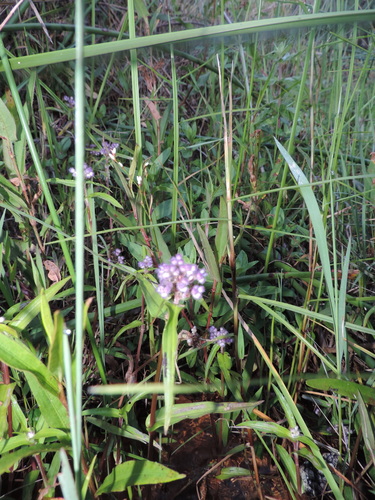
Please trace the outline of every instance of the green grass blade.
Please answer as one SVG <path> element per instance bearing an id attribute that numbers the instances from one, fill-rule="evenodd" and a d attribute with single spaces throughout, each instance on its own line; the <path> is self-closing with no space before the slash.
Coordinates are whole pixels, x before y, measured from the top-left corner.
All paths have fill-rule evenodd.
<path id="1" fill-rule="evenodd" d="M 193 42 L 206 39 L 210 40 L 218 37 L 247 35 L 262 32 L 269 32 L 281 30 L 287 31 L 298 28 L 309 28 L 334 24 L 341 24 L 359 22 L 366 22 L 375 16 L 375 9 L 361 12 L 341 12 L 323 13 L 252 21 L 185 30 L 176 32 L 140 37 L 130 40 L 124 40 L 103 43 L 84 47 L 84 57 L 92 57 L 117 52 L 182 42 Z M 75 60 L 75 49 L 65 49 L 59 51 L 55 51 L 10 59 L 11 69 L 22 69 Z M 0 72 L 4 70 L 4 66 L 0 64 Z"/>
<path id="2" fill-rule="evenodd" d="M 275 139 L 276 144 L 288 166 L 294 178 L 298 185 L 304 200 L 310 216 L 315 235 L 323 271 L 332 313 L 334 318 L 336 307 L 336 300 L 332 281 L 331 268 L 327 243 L 327 234 L 323 222 L 322 215 L 313 191 L 309 182 L 303 172 L 283 146 Z"/>

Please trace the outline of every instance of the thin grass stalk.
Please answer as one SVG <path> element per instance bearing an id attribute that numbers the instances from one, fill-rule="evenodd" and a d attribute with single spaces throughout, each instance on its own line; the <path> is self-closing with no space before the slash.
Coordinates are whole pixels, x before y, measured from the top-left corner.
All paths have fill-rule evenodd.
<path id="1" fill-rule="evenodd" d="M 132 97 L 134 117 L 135 140 L 136 144 L 134 152 L 134 158 L 136 169 L 138 166 L 139 158 L 141 156 L 142 148 L 141 119 L 140 99 L 139 94 L 138 62 L 137 59 L 137 50 L 131 50 L 130 53 L 131 70 L 132 84 Z M 136 39 L 135 26 L 135 16 L 134 1 L 130 0 L 128 2 L 128 12 L 129 34 L 129 39 L 132 40 Z M 132 186 L 130 186 L 131 190 Z"/>
<path id="2" fill-rule="evenodd" d="M 69 414 L 70 429 L 72 446 L 72 453 L 73 459 L 75 462 L 75 457 L 80 457 L 80 440 L 77 434 L 77 427 L 75 405 L 75 397 L 73 380 L 72 375 L 72 363 L 70 347 L 67 331 L 63 331 L 63 359 L 65 379 L 65 386 L 67 402 L 69 410 L 68 414 Z"/>
<path id="3" fill-rule="evenodd" d="M 78 494 L 81 499 L 81 458 L 82 436 L 82 368 L 83 340 L 84 281 L 85 266 L 84 249 L 85 227 L 85 219 L 83 215 L 85 211 L 84 197 L 85 193 L 84 184 L 85 132 L 85 91 L 84 86 L 85 82 L 84 61 L 84 0 L 77 0 L 75 14 L 76 36 L 75 99 L 75 169 L 76 173 L 75 184 L 75 265 L 76 269 L 75 298 L 75 336 L 75 359 L 76 363 L 75 392 L 75 416 L 77 447 L 73 457 L 75 476 Z"/>
<path id="4" fill-rule="evenodd" d="M 176 248 L 177 217 L 178 205 L 178 191 L 179 169 L 179 124 L 178 101 L 178 94 L 177 75 L 173 45 L 171 45 L 171 59 L 172 81 L 173 114 L 173 134 L 174 138 L 173 155 L 174 160 L 173 167 L 173 179 L 172 202 L 172 212 L 171 221 L 176 223 L 172 225 L 171 229 L 172 241 L 172 248 Z"/>
<path id="5" fill-rule="evenodd" d="M 104 318 L 104 295 L 103 284 L 104 280 L 103 275 L 103 263 L 99 264 L 99 252 L 96 220 L 95 207 L 95 201 L 92 197 L 89 198 L 90 220 L 90 224 L 92 243 L 92 250 L 95 285 L 97 305 L 99 329 L 100 355 L 102 363 L 99 369 L 102 376 L 105 372 L 104 363 L 105 365 L 104 340 L 105 333 Z M 91 184 L 88 188 L 89 195 L 93 193 L 93 188 Z"/>
<path id="6" fill-rule="evenodd" d="M 222 81 L 221 67 L 218 58 L 219 76 L 219 85 L 222 111 L 223 127 L 224 151 L 225 184 L 226 194 L 227 215 L 228 223 L 228 247 L 229 265 L 231 270 L 232 288 L 233 314 L 233 330 L 235 342 L 235 352 L 237 368 L 239 369 L 238 346 L 238 303 L 236 277 L 236 259 L 234 241 L 232 207 L 233 206 L 231 172 L 232 174 L 232 145 L 233 141 L 232 136 L 232 99 L 231 84 L 229 81 L 229 123 L 228 125 L 225 110 L 224 97 Z"/>
<path id="7" fill-rule="evenodd" d="M 297 127 L 305 92 L 305 85 L 310 65 L 310 61 L 314 40 L 315 30 L 312 30 L 309 36 L 309 41 L 306 50 L 306 55 L 300 83 L 299 91 L 295 108 L 294 117 L 290 133 L 287 150 L 290 155 L 292 155 L 294 150 L 294 144 Z M 273 222 L 273 230 L 270 235 L 270 238 L 267 249 L 264 268 L 264 272 L 267 272 L 272 254 L 276 232 L 275 232 L 280 212 L 283 199 L 282 191 L 281 193 L 280 191 L 277 202 Z M 285 186 L 289 170 L 285 164 L 280 184 L 281 188 Z M 316 0 L 314 7 L 314 13 L 318 12 L 320 5 L 320 0 Z"/>
<path id="8" fill-rule="evenodd" d="M 20 120 L 29 148 L 32 159 L 38 176 L 38 180 L 40 184 L 53 222 L 57 230 L 61 230 L 61 223 L 59 217 L 55 208 L 48 184 L 46 180 L 45 173 L 41 164 L 29 126 L 12 72 L 3 42 L 3 37 L 0 35 L 0 57 L 5 73 L 8 84 L 13 97 Z M 73 280 L 75 279 L 75 274 L 74 267 L 70 252 L 64 239 L 60 239 L 59 242 L 62 249 L 65 260 L 69 273 Z"/>

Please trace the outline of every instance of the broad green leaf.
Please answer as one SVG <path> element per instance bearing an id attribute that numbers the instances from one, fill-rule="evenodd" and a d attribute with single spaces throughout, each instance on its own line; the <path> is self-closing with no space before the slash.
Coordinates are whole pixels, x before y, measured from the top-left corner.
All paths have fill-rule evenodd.
<path id="1" fill-rule="evenodd" d="M 15 316 L 12 321 L 9 322 L 9 325 L 21 331 L 26 328 L 29 324 L 39 313 L 41 309 L 41 296 L 39 295 L 34 299 Z M 48 302 L 53 299 L 56 294 L 60 291 L 71 278 L 68 277 L 54 284 L 45 290 L 45 296 Z"/>
<path id="2" fill-rule="evenodd" d="M 139 441 L 145 444 L 149 444 L 149 435 L 144 433 L 129 425 L 127 425 L 123 428 L 120 428 L 116 425 L 114 425 L 104 420 L 92 417 L 87 417 L 87 421 L 100 428 L 106 431 L 107 433 L 116 435 Z M 156 443 L 155 444 L 156 447 L 161 450 L 161 446 Z"/>
<path id="3" fill-rule="evenodd" d="M 209 269 L 209 273 L 215 281 L 220 282 L 221 280 L 220 274 L 216 259 L 213 251 L 206 235 L 202 228 L 197 224 L 197 228 L 204 252 L 204 255 Z"/>
<path id="4" fill-rule="evenodd" d="M 8 422 L 7 418 L 9 406 L 11 402 L 11 398 L 14 388 L 16 384 L 12 383 L 13 384 L 0 384 L 0 439 L 5 437 L 8 429 Z"/>
<path id="5" fill-rule="evenodd" d="M 221 470 L 221 471 L 219 475 L 215 476 L 217 479 L 224 480 L 233 478 L 237 477 L 241 477 L 250 476 L 251 474 L 250 470 L 240 467 L 226 467 Z"/>
<path id="6" fill-rule="evenodd" d="M 54 315 L 53 334 L 49 348 L 48 361 L 48 368 L 57 378 L 60 383 L 63 375 L 63 341 L 64 319 L 60 312 L 61 311 L 55 311 Z"/>
<path id="7" fill-rule="evenodd" d="M 59 398 L 57 392 L 53 393 L 45 388 L 45 385 L 38 380 L 33 374 L 25 372 L 25 376 L 27 380 L 34 397 L 45 420 L 50 427 L 60 429 L 69 429 L 69 419 L 67 410 Z"/>
<path id="8" fill-rule="evenodd" d="M 45 291 L 42 289 L 39 296 L 40 298 L 41 314 L 42 322 L 48 341 L 49 347 L 53 341 L 54 333 L 54 325 L 50 309 L 48 302 L 46 298 Z"/>
<path id="9" fill-rule="evenodd" d="M 0 324 L 0 343 L 1 347 L 0 352 L 0 359 L 6 364 L 18 370 L 28 373 L 32 373 L 47 390 L 55 394 L 58 392 L 58 386 L 57 382 L 48 369 L 30 349 L 22 342 L 18 339 L 10 336 L 5 332 Z"/>
<path id="10" fill-rule="evenodd" d="M 295 418 L 293 412 L 293 408 L 290 408 L 287 401 L 280 390 L 276 386 L 275 384 L 271 384 L 275 392 L 278 401 L 282 407 L 284 411 L 285 416 L 288 422 L 288 424 L 290 428 L 294 428 L 297 426 Z"/>
<path id="11" fill-rule="evenodd" d="M 106 493 L 124 491 L 127 487 L 137 485 L 145 485 L 166 483 L 185 478 L 185 474 L 181 474 L 158 463 L 145 460 L 131 460 L 115 467 L 109 475 L 105 479 L 97 491 L 97 496 Z"/>
<path id="12" fill-rule="evenodd" d="M 314 230 L 320 258 L 330 301 L 332 311 L 335 311 L 335 297 L 332 280 L 326 231 L 324 226 L 321 212 L 312 188 L 308 180 L 301 169 L 282 145 L 275 139 L 276 144 L 288 166 L 299 187 L 309 213 L 312 225 Z"/>
<path id="13" fill-rule="evenodd" d="M 115 198 L 107 193 L 97 192 L 93 192 L 88 195 L 88 198 L 98 198 L 103 200 L 111 204 L 117 208 L 118 208 L 122 209 L 123 207 Z"/>
<path id="14" fill-rule="evenodd" d="M 139 274 L 138 278 L 141 289 L 145 299 L 148 311 L 153 318 L 164 318 L 166 311 L 166 303 L 164 299 L 156 292 L 155 287 L 148 279 Z"/>
<path id="15" fill-rule="evenodd" d="M 24 458 L 42 453 L 56 452 L 62 448 L 62 443 L 47 443 L 45 444 L 29 445 L 21 448 L 10 453 L 3 455 L 0 459 L 0 474 L 3 474 L 9 472 L 11 467 L 20 460 Z M 65 442 L 64 446 L 65 448 L 69 445 Z"/>
<path id="16" fill-rule="evenodd" d="M 245 421 L 234 427 L 239 428 L 247 428 L 255 430 L 259 432 L 265 433 L 267 434 L 274 435 L 283 439 L 292 439 L 292 435 L 288 429 L 274 422 L 252 421 Z"/>
<path id="17" fill-rule="evenodd" d="M 22 434 L 16 435 L 6 440 L 0 440 L 0 454 L 3 455 L 18 448 L 22 446 L 29 446 L 33 444 L 38 444 L 37 441 L 46 439 L 54 438 L 62 443 L 68 444 L 70 441 L 69 435 L 65 432 L 59 429 L 48 428 L 44 428 L 38 432 L 34 435 L 29 435 L 30 429 L 26 429 Z"/>
<path id="18" fill-rule="evenodd" d="M 15 120 L 11 112 L 6 105 L 2 99 L 0 99 L 0 137 L 10 142 L 15 142 L 17 139 L 16 129 L 16 125 Z"/>
<path id="19" fill-rule="evenodd" d="M 194 419 L 199 418 L 204 415 L 217 413 L 218 414 L 232 413 L 241 410 L 246 410 L 250 411 L 261 403 L 261 401 L 257 402 L 243 403 L 232 402 L 224 403 L 219 403 L 206 401 L 196 403 L 178 404 L 172 406 L 171 419 L 171 425 L 175 424 L 186 419 Z M 146 427 L 149 432 L 155 431 L 164 425 L 165 413 L 165 408 L 162 408 L 156 411 L 155 422 L 152 427 L 149 427 L 150 423 L 150 416 L 147 417 L 146 422 Z"/>
<path id="20" fill-rule="evenodd" d="M 342 396 L 352 399 L 356 399 L 358 391 L 360 393 L 365 403 L 368 404 L 375 405 L 375 388 L 370 387 L 353 382 L 340 379 L 332 378 L 324 378 L 318 379 L 307 380 L 306 383 L 308 386 L 319 390 L 328 391 L 332 391 L 336 392 Z"/>
<path id="21" fill-rule="evenodd" d="M 283 464 L 283 469 L 287 471 L 295 489 L 297 489 L 297 479 L 296 466 L 293 459 L 288 451 L 282 446 L 278 444 L 276 444 L 277 451 Z"/>
<path id="22" fill-rule="evenodd" d="M 177 325 L 181 307 L 173 304 L 167 303 L 168 309 L 168 318 L 163 331 L 162 341 L 163 373 L 165 411 L 164 432 L 166 435 L 170 423 L 172 412 L 172 408 L 174 401 L 175 367 L 177 354 L 178 338 Z"/>

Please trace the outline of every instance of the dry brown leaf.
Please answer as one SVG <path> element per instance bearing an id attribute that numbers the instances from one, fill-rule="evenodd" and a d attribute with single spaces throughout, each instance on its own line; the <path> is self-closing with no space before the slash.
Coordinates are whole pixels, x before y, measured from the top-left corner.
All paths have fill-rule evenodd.
<path id="1" fill-rule="evenodd" d="M 161 116 L 154 102 L 149 100 L 150 99 L 145 99 L 145 102 L 149 109 L 154 119 L 158 121 L 159 120 L 161 119 Z"/>
<path id="2" fill-rule="evenodd" d="M 44 260 L 46 261 L 43 262 L 44 266 L 48 272 L 48 277 L 51 281 L 56 282 L 60 281 L 61 280 L 61 276 L 59 268 L 53 261 Z"/>

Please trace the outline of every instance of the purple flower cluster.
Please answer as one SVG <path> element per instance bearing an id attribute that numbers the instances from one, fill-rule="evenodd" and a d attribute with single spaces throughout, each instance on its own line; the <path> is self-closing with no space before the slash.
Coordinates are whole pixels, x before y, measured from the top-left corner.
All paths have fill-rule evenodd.
<path id="1" fill-rule="evenodd" d="M 160 264 L 156 271 L 159 283 L 156 289 L 162 298 L 166 299 L 172 296 L 174 297 L 174 303 L 178 304 L 181 300 L 185 300 L 191 297 L 196 300 L 200 300 L 205 290 L 203 285 L 206 279 L 207 273 L 204 269 L 199 269 L 196 264 L 185 263 L 182 255 L 178 254 L 171 258 L 169 263 Z"/>
<path id="2" fill-rule="evenodd" d="M 118 143 L 112 143 L 112 144 L 106 141 L 103 141 L 101 151 L 100 149 L 99 154 L 102 154 L 103 156 L 107 156 L 111 158 L 111 159 L 115 159 L 116 152 L 119 145 Z"/>
<path id="3" fill-rule="evenodd" d="M 92 168 L 85 163 L 84 164 L 84 178 L 88 180 L 93 178 L 94 176 L 94 172 Z M 74 167 L 70 167 L 72 168 L 69 168 L 69 173 L 71 173 L 73 177 L 76 177 L 76 171 Z"/>
<path id="4" fill-rule="evenodd" d="M 146 256 L 143 261 L 138 262 L 138 267 L 141 269 L 147 269 L 153 267 L 153 262 L 151 257 L 150 256 Z"/>
<path id="5" fill-rule="evenodd" d="M 125 260 L 124 256 L 121 255 L 121 249 L 117 248 L 113 251 L 113 255 L 116 259 L 117 257 L 117 262 L 120 264 L 124 264 Z"/>
<path id="6" fill-rule="evenodd" d="M 219 337 L 223 337 L 227 335 L 228 335 L 228 331 L 224 328 L 222 327 L 221 326 L 219 330 L 214 326 L 210 326 L 208 330 L 210 335 L 210 340 L 214 340 L 218 338 Z M 221 348 L 225 348 L 226 344 L 230 344 L 234 341 L 233 340 L 232 338 L 221 338 L 215 341 Z"/>
<path id="7" fill-rule="evenodd" d="M 68 107 L 72 108 L 75 107 L 75 101 L 74 97 L 65 95 L 63 98 L 63 100 L 67 103 Z"/>

